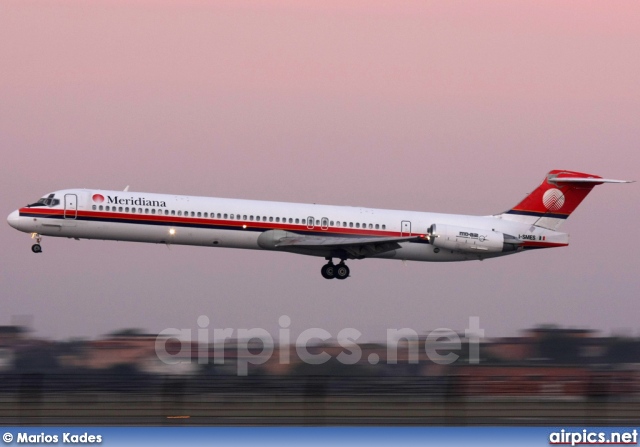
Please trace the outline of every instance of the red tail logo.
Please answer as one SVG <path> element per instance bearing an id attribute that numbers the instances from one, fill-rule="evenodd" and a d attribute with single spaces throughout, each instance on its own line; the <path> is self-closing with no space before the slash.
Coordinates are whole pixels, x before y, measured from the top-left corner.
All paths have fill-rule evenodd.
<path id="1" fill-rule="evenodd" d="M 554 188 L 546 191 L 542 198 L 543 203 L 547 210 L 552 211 L 557 211 L 561 209 L 565 202 L 565 197 L 561 190 Z"/>
<path id="2" fill-rule="evenodd" d="M 601 179 L 601 177 L 593 175 L 578 172 L 561 170 L 553 170 L 548 174 L 542 184 L 511 210 L 507 213 L 512 214 L 519 214 L 560 218 L 566 218 L 573 212 L 595 186 L 599 184 L 592 179 Z M 580 182 L 579 179 L 590 179 L 590 182 Z"/>

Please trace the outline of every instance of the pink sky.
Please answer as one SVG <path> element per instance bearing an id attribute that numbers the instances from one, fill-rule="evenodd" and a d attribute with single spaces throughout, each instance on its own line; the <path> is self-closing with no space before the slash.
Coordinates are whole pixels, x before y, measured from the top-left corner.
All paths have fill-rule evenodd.
<path id="1" fill-rule="evenodd" d="M 640 179 L 640 26 L 640 4 L 634 1 L 426 2 L 341 1 L 337 2 L 3 1 L 0 5 L 0 144 L 4 190 L 0 200 L 4 214 L 52 190 L 74 187 L 133 190 L 490 215 L 513 206 L 553 168 L 571 169 L 616 178 Z M 513 334 L 517 329 L 546 322 L 637 334 L 638 246 L 638 185 L 600 186 L 562 228 L 573 236 L 569 248 L 528 253 L 498 260 L 458 264 L 401 263 L 379 260 L 351 261 L 352 278 L 342 283 L 324 281 L 319 274 L 321 259 L 279 254 L 106 242 L 45 239 L 43 256 L 32 255 L 29 238 L 5 225 L 0 227 L 4 249 L 0 277 L 0 324 L 10 324 L 14 315 L 33 315 L 35 329 L 47 337 L 91 336 L 121 327 L 138 326 L 157 331 L 168 327 L 195 328 L 198 315 L 209 315 L 214 326 L 276 328 L 279 315 L 290 315 L 293 331 L 316 325 L 335 333 L 343 327 L 357 327 L 367 339 L 382 339 L 387 328 L 410 327 L 419 331 L 437 327 L 464 328 L 469 316 L 479 315 L 489 335 Z"/>

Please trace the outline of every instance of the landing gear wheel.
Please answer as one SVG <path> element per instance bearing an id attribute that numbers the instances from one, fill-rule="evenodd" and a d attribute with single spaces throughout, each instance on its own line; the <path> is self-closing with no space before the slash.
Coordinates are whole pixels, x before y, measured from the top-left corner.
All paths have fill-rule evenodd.
<path id="1" fill-rule="evenodd" d="M 40 253 L 42 252 L 42 248 L 40 244 L 33 244 L 31 248 L 33 253 Z"/>
<path id="2" fill-rule="evenodd" d="M 349 275 L 350 271 L 348 267 L 344 264 L 343 265 L 342 263 L 335 267 L 335 278 L 342 280 L 346 279 Z"/>
<path id="3" fill-rule="evenodd" d="M 322 276 L 326 279 L 333 279 L 335 276 L 335 266 L 333 263 L 329 263 L 322 266 L 321 271 Z"/>

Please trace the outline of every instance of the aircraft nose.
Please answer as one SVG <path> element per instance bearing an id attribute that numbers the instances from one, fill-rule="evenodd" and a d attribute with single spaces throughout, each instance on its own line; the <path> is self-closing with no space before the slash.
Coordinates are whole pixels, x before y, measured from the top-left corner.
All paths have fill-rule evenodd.
<path id="1" fill-rule="evenodd" d="M 11 227 L 18 229 L 19 219 L 20 221 L 19 211 L 15 210 L 7 217 L 7 221 Z"/>

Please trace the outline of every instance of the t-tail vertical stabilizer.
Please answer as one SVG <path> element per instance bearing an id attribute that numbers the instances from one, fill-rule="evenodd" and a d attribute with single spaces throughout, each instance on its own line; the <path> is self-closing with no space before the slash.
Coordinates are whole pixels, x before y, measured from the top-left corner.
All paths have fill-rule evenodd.
<path id="1" fill-rule="evenodd" d="M 553 230 L 557 230 L 568 217 L 579 205 L 595 186 L 605 183 L 631 183 L 631 181 L 607 179 L 595 175 L 565 170 L 553 170 L 547 174 L 542 184 L 511 209 L 497 216 L 503 219 L 515 221 Z"/>

